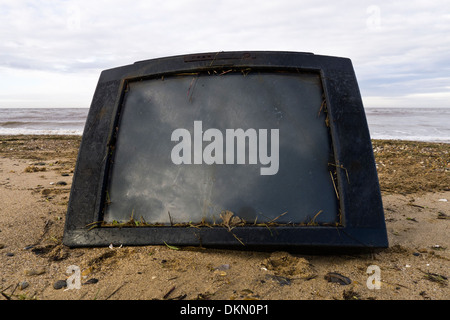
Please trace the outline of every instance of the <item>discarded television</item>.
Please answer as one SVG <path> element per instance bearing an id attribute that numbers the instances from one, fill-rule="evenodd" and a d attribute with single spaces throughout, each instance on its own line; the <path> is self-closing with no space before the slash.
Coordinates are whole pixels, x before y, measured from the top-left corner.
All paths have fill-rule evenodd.
<path id="1" fill-rule="evenodd" d="M 368 127 L 352 63 L 350 59 L 293 52 L 221 52 L 183 55 L 143 61 L 101 72 L 85 126 L 74 175 L 66 219 L 63 243 L 69 246 L 154 245 L 160 244 L 221 247 L 272 248 L 277 247 L 380 248 L 388 246 L 381 196 Z"/>

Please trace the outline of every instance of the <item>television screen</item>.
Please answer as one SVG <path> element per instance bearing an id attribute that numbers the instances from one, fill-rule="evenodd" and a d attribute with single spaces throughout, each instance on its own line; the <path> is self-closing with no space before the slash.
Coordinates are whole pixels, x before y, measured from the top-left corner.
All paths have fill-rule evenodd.
<path id="1" fill-rule="evenodd" d="M 387 241 L 378 183 L 365 116 L 350 60 L 302 53 L 272 52 L 222 52 L 171 57 L 140 62 L 132 65 L 104 71 L 100 78 L 87 121 L 76 169 L 66 220 L 65 243 L 72 246 L 119 244 L 155 244 L 202 245 L 386 247 Z"/>

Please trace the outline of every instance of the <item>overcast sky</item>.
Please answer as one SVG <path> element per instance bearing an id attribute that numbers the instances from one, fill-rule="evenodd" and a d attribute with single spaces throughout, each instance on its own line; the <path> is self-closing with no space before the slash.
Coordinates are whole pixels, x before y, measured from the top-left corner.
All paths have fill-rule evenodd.
<path id="1" fill-rule="evenodd" d="M 54 1 L 50 0 L 0 0 L 0 107 L 89 107 L 101 70 L 132 63 L 136 61 L 173 55 L 203 52 L 242 50 L 272 50 L 312 52 L 316 54 L 347 57 L 353 61 L 365 107 L 450 107 L 450 1 L 356 1 L 236 0 L 192 0 L 188 1 L 174 0 L 119 1 L 77 0 Z"/>

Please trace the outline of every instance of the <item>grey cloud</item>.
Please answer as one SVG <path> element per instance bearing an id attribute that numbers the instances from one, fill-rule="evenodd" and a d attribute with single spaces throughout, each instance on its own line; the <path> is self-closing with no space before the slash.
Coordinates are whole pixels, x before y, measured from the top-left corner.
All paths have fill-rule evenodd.
<path id="1" fill-rule="evenodd" d="M 104 69 L 162 56 L 208 51 L 231 50 L 284 50 L 313 52 L 317 54 L 344 56 L 352 59 L 362 91 L 373 95 L 396 94 L 385 87 L 394 84 L 400 89 L 399 94 L 415 93 L 426 88 L 414 86 L 415 82 L 424 79 L 430 89 L 442 86 L 441 80 L 447 77 L 450 67 L 448 56 L 450 49 L 450 15 L 444 10 L 449 4 L 445 1 L 364 2 L 347 0 L 342 2 L 292 1 L 135 1 L 131 3 L 120 1 L 73 1 L 12 1 L 0 4 L 0 68 L 31 70 L 43 70 L 53 73 L 68 73 L 89 72 L 97 74 Z"/>

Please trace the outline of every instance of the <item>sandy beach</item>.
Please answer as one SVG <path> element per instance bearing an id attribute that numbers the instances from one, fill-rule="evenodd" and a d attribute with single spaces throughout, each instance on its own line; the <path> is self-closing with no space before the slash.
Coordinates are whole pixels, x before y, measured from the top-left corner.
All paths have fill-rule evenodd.
<path id="1" fill-rule="evenodd" d="M 158 246 L 89 248 L 68 248 L 62 244 L 65 216 L 81 136 L 0 136 L 0 300 L 34 299 L 39 300 L 300 300 L 448 300 L 450 296 L 449 280 L 450 274 L 450 144 L 374 140 L 373 145 L 382 193 L 390 248 L 367 253 L 318 255 L 293 252 L 262 252 L 239 250 L 220 250 L 211 248 Z M 367 284 L 369 266 L 377 267 L 380 282 L 378 288 Z M 81 281 L 80 288 L 64 287 L 67 279 L 76 273 L 69 270 L 79 270 Z"/>

